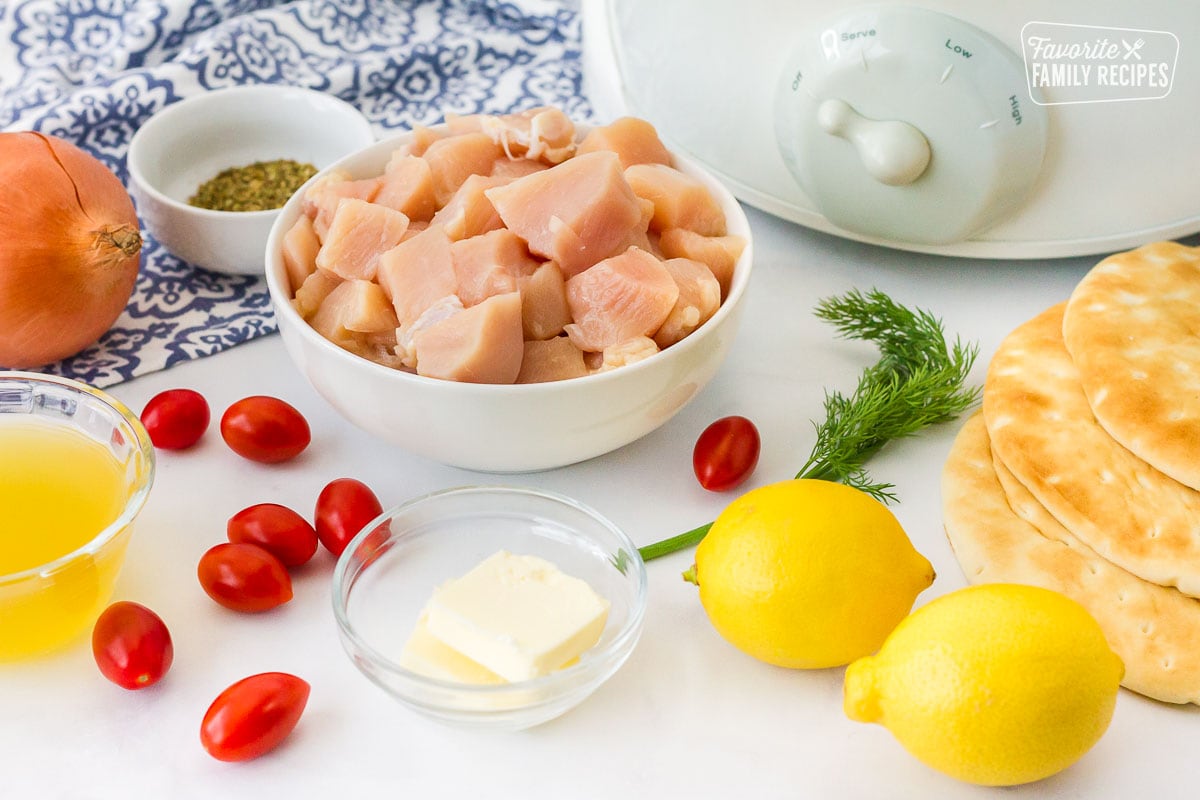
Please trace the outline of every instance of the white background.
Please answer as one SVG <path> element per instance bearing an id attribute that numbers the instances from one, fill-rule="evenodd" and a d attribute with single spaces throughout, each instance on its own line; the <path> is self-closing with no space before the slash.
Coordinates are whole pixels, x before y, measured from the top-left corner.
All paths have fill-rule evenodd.
<path id="1" fill-rule="evenodd" d="M 708 623 L 693 587 L 678 576 L 692 561 L 686 552 L 649 563 L 649 606 L 643 639 L 623 669 L 584 704 L 556 721 L 523 733 L 476 733 L 432 723 L 399 705 L 357 672 L 341 649 L 330 607 L 331 556 L 323 551 L 296 576 L 294 601 L 266 615 L 241 615 L 221 609 L 204 595 L 194 574 L 201 553 L 224 538 L 227 517 L 253 502 L 277 501 L 310 515 L 317 492 L 332 478 L 351 475 L 369 483 L 387 507 L 431 490 L 479 482 L 535 486 L 569 494 L 609 516 L 641 546 L 711 520 L 733 496 L 707 493 L 696 484 L 690 465 L 693 440 L 716 417 L 737 413 L 752 417 L 763 435 L 763 455 L 749 487 L 791 477 L 808 455 L 825 388 L 851 391 L 859 371 L 876 357 L 869 344 L 842 341 L 810 313 L 817 299 L 855 288 L 881 288 L 899 302 L 926 307 L 944 320 L 948 333 L 978 342 L 982 353 L 971 378 L 981 384 L 989 357 L 1008 330 L 1066 297 L 1096 258 L 1032 262 L 986 262 L 915 255 L 834 239 L 749 210 L 757 254 L 742 329 L 725 365 L 711 384 L 671 422 L 640 441 L 589 462 L 542 473 L 496 477 L 445 467 L 376 442 L 336 416 L 294 370 L 277 335 L 111 389 L 136 412 L 158 391 L 179 386 L 200 389 L 213 407 L 214 425 L 195 450 L 160 453 L 156 483 L 137 528 L 115 596 L 151 606 L 166 620 L 175 641 L 175 667 L 157 687 L 129 693 L 105 681 L 95 666 L 85 637 L 53 656 L 0 667 L 0 798 L 265 798 L 372 797 L 611 798 L 626 797 L 753 798 L 1190 797 L 1200 783 L 1200 724 L 1197 708 L 1162 705 L 1122 690 L 1110 731 L 1084 759 L 1055 778 L 1010 791 L 964 785 L 926 768 L 906 753 L 884 728 L 850 722 L 841 712 L 842 669 L 790 671 L 758 663 L 721 640 Z M 240 677 L 267 670 L 291 671 L 313 684 L 309 706 L 297 729 L 280 749 L 252 763 L 226 764 L 210 759 L 198 742 L 199 722 L 215 694 Z M 966 585 L 941 528 L 939 472 L 958 425 L 951 424 L 889 447 L 869 465 L 874 477 L 895 483 L 901 502 L 893 508 L 917 548 L 933 562 L 939 577 L 917 604 Z M 269 467 L 244 461 L 225 448 L 214 423 L 225 408 L 239 397 L 261 393 L 283 397 L 305 413 L 314 431 L 312 446 L 294 462 Z"/>

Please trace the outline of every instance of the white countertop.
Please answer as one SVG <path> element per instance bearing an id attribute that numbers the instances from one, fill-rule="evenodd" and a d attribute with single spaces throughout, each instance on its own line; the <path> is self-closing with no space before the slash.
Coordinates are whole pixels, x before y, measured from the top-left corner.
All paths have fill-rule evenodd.
<path id="1" fill-rule="evenodd" d="M 623 669 L 584 704 L 555 721 L 523 733 L 473 733 L 430 722 L 389 699 L 354 668 L 340 647 L 328 597 L 333 558 L 324 550 L 296 576 L 294 600 L 266 615 L 240 615 L 218 607 L 201 590 L 194 572 L 201 553 L 224 538 L 227 517 L 254 502 L 277 501 L 310 515 L 316 494 L 333 477 L 354 476 L 372 485 L 386 507 L 428 491 L 462 484 L 501 482 L 547 488 L 571 495 L 611 517 L 641 546 L 711 520 L 734 495 L 702 491 L 691 472 L 691 449 L 697 435 L 710 421 L 733 412 L 751 417 L 761 430 L 764 451 L 749 487 L 791 477 L 808 455 L 826 387 L 849 391 L 876 354 L 868 344 L 841 341 L 810 312 L 818 299 L 854 288 L 881 288 L 899 302 L 926 307 L 944 320 L 948 333 L 979 342 L 981 353 L 972 378 L 981 383 L 989 357 L 1007 332 L 1049 305 L 1064 299 L 1096 258 L 1035 262 L 966 261 L 883 250 L 815 233 L 750 210 L 757 255 L 743 327 L 727 362 L 709 386 L 670 423 L 638 442 L 587 463 L 541 473 L 497 477 L 444 467 L 374 441 L 336 415 L 294 370 L 277 335 L 115 387 L 111 392 L 136 410 L 161 389 L 191 386 L 207 395 L 215 420 L 201 444 L 192 451 L 160 453 L 156 484 L 139 522 L 114 598 L 136 600 L 156 610 L 169 625 L 175 644 L 175 664 L 160 685 L 136 693 L 119 689 L 99 675 L 85 637 L 50 658 L 0 666 L 0 795 L 6 798 L 312 798 L 333 796 L 549 798 L 687 797 L 694 798 L 958 798 L 995 796 L 1116 798 L 1193 796 L 1200 781 L 1200 709 L 1158 704 L 1122 689 L 1111 728 L 1082 761 L 1050 780 L 1006 792 L 961 784 L 922 766 L 881 727 L 850 722 L 841 711 L 842 669 L 791 672 L 754 661 L 723 641 L 709 624 L 692 586 L 679 579 L 692 554 L 680 553 L 649 563 L 649 605 L 643 639 Z M 254 762 L 230 765 L 210 759 L 198 742 L 199 721 L 215 695 L 238 678 L 270 669 L 293 672 L 312 683 L 311 700 L 298 728 L 280 749 Z M 966 585 L 940 525 L 939 472 L 958 425 L 953 423 L 889 447 L 869 464 L 874 477 L 895 483 L 901 502 L 892 507 L 917 548 L 933 562 L 939 577 L 917 604 Z M 238 458 L 221 441 L 215 422 L 232 401 L 259 392 L 285 398 L 308 416 L 313 445 L 293 463 L 265 467 Z"/>

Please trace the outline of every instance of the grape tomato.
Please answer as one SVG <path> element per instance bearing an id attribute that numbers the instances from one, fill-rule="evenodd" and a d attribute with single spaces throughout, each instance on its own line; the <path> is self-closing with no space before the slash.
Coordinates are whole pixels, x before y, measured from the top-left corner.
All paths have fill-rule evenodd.
<path id="1" fill-rule="evenodd" d="M 236 401 L 223 414 L 220 424 L 222 437 L 233 451 L 250 460 L 265 463 L 277 463 L 289 460 L 300 454 L 311 441 L 310 428 L 304 416 L 291 405 L 275 397 L 256 395 Z"/>
<path id="2" fill-rule="evenodd" d="M 204 590 L 214 601 L 231 610 L 250 613 L 270 610 L 291 600 L 293 593 L 290 577 L 282 561 L 270 552 L 254 544 L 242 543 L 222 543 L 211 548 L 202 556 L 197 569 L 198 578 Z"/>
<path id="3" fill-rule="evenodd" d="M 204 397 L 196 391 L 188 389 L 172 389 L 161 392 L 150 399 L 143 410 L 140 419 L 155 447 L 162 449 L 186 449 L 197 443 L 208 427 L 210 420 L 210 408 Z"/>
<path id="4" fill-rule="evenodd" d="M 298 567 L 311 559 L 318 547 L 318 539 L 314 528 L 306 519 L 292 509 L 273 503 L 260 503 L 241 510 L 231 517 L 227 524 L 227 535 L 230 542 L 256 545 L 272 553 L 287 567 Z"/>
<path id="5" fill-rule="evenodd" d="M 207 710 L 201 723 L 200 738 L 204 749 L 216 759 L 229 762 L 246 761 L 262 756 L 282 743 L 297 725 L 307 704 L 311 686 L 305 681 L 288 673 L 270 672 L 250 676 L 234 683 L 220 693 Z"/>
<path id="6" fill-rule="evenodd" d="M 372 490 L 362 482 L 352 478 L 339 478 L 327 484 L 318 496 L 315 511 L 315 529 L 320 542 L 336 556 L 340 556 L 348 544 L 367 524 L 382 513 L 382 505 Z"/>
<path id="7" fill-rule="evenodd" d="M 111 604 L 97 619 L 92 632 L 92 649 L 95 660 L 102 674 L 112 682 L 124 688 L 134 690 L 150 686 L 159 681 L 171 666 L 173 659 L 173 645 L 168 629 L 160 617 L 145 606 L 129 601 L 121 601 Z"/>
<path id="8" fill-rule="evenodd" d="M 701 486 L 710 491 L 724 491 L 738 486 L 750 476 L 757 464 L 761 446 L 758 430 L 752 421 L 742 416 L 727 416 L 713 422 L 699 436 L 693 451 L 693 466 L 695 474 Z"/>

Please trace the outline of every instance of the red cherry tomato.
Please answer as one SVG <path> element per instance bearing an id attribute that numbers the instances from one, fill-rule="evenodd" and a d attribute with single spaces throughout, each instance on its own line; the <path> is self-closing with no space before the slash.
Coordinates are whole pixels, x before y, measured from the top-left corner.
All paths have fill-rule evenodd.
<path id="1" fill-rule="evenodd" d="M 120 601 L 109 606 L 99 617 L 92 631 L 92 648 L 97 665 L 104 676 L 114 683 L 126 689 L 140 689 L 154 684 L 167 672 L 173 662 L 173 645 L 168 629 L 160 617 L 148 608 L 134 602 Z"/>
<path id="2" fill-rule="evenodd" d="M 232 450 L 245 458 L 264 463 L 276 463 L 286 461 L 300 454 L 310 444 L 311 434 L 307 421 L 295 408 L 280 399 L 268 396 L 251 396 L 234 402 L 223 414 L 220 425 L 222 436 Z"/>
<path id="3" fill-rule="evenodd" d="M 316 533 L 321 543 L 336 556 L 340 556 L 350 541 L 369 522 L 383 513 L 381 503 L 371 489 L 360 481 L 350 478 L 339 478 L 327 484 L 318 496 L 315 511 Z"/>
<path id="4" fill-rule="evenodd" d="M 233 684 L 220 693 L 205 713 L 200 730 L 201 743 L 207 752 L 218 760 L 231 762 L 253 760 L 277 747 L 291 732 L 300 720 L 310 694 L 310 684 L 289 673 L 270 672 L 250 676 Z"/>
<path id="5" fill-rule="evenodd" d="M 291 509 L 275 503 L 260 503 L 243 509 L 230 518 L 227 524 L 227 534 L 230 542 L 258 545 L 276 556 L 285 566 L 294 567 L 304 564 L 315 554 L 318 546 L 318 538 L 313 526 L 299 514 Z"/>
<path id="6" fill-rule="evenodd" d="M 699 483 L 706 489 L 712 491 L 724 491 L 735 487 L 747 479 L 757 464 L 761 446 L 759 433 L 753 422 L 743 416 L 728 416 L 715 421 L 704 430 L 696 442 L 693 453 L 693 468 Z"/>
<path id="7" fill-rule="evenodd" d="M 155 447 L 163 449 L 185 449 L 191 447 L 201 438 L 210 421 L 210 411 L 207 401 L 199 393 L 189 389 L 172 389 L 160 393 L 151 398 L 143 410 L 140 418 Z"/>
<path id="8" fill-rule="evenodd" d="M 223 543 L 210 548 L 201 558 L 197 571 L 199 580 L 206 593 L 219 604 L 235 611 L 258 612 L 269 610 L 289 601 L 293 595 L 291 581 L 284 565 L 277 557 L 258 545 L 243 543 Z"/>

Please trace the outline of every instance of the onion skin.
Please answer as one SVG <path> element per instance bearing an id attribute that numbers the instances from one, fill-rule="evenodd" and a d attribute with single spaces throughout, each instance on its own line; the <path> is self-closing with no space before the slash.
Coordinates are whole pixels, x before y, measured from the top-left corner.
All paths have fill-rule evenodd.
<path id="1" fill-rule="evenodd" d="M 119 179 L 97 159 L 65 140 L 35 132 L 0 133 L 0 366 L 19 369 L 44 365 L 73 355 L 94 343 L 108 330 L 129 302 L 140 265 L 141 236 L 133 203 Z"/>

